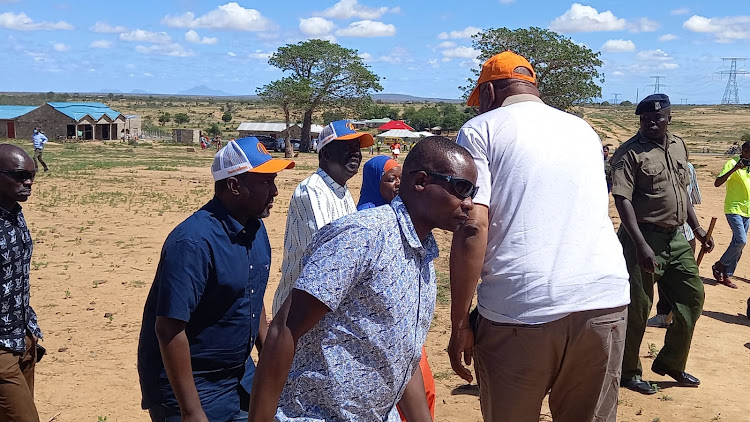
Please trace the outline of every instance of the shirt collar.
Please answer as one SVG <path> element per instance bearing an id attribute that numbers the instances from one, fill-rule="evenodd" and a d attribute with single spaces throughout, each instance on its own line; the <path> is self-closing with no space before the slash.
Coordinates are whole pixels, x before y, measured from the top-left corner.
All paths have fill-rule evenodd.
<path id="1" fill-rule="evenodd" d="M 349 189 L 345 186 L 347 185 L 342 186 L 332 179 L 331 176 L 326 173 L 322 168 L 318 168 L 316 172 L 322 179 L 326 184 L 338 197 L 343 197 Z"/>
<path id="2" fill-rule="evenodd" d="M 643 135 L 640 130 L 639 130 L 637 134 L 638 140 L 641 143 L 646 143 L 651 142 L 656 144 L 661 147 L 662 145 L 655 141 Z M 678 140 L 670 133 L 672 132 L 667 131 L 666 136 L 667 136 L 668 144 L 674 143 Z"/>
<path id="3" fill-rule="evenodd" d="M 22 208 L 20 204 L 16 203 L 13 208 L 9 211 L 1 207 L 0 208 L 0 217 L 1 217 L 8 220 L 17 220 L 22 210 Z"/>
<path id="4" fill-rule="evenodd" d="M 398 195 L 391 201 L 390 205 L 394 211 L 402 233 L 406 240 L 406 243 L 413 249 L 417 250 L 422 257 L 432 261 L 439 256 L 439 250 L 433 234 L 429 233 L 424 242 L 421 242 L 415 229 L 411 218 L 405 205 Z"/>
<path id="5" fill-rule="evenodd" d="M 531 102 L 544 103 L 538 96 L 531 94 L 517 94 L 508 97 L 504 100 L 501 106 L 503 107 L 522 102 L 526 102 L 530 101 Z"/>
<path id="6" fill-rule="evenodd" d="M 221 202 L 218 198 L 215 197 L 202 208 L 213 214 L 215 218 L 221 222 L 227 233 L 232 241 L 237 241 L 246 240 L 251 243 L 254 239 L 257 232 L 260 229 L 261 223 L 260 219 L 251 219 L 245 227 L 231 216 L 227 208 Z"/>

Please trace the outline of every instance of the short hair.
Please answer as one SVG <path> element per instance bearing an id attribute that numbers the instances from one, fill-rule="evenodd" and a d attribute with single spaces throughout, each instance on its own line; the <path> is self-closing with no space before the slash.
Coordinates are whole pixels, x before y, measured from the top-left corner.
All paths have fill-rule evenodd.
<path id="1" fill-rule="evenodd" d="M 421 140 L 414 145 L 409 152 L 404 162 L 403 169 L 403 174 L 407 175 L 413 171 L 426 170 L 440 172 L 446 171 L 450 164 L 451 159 L 450 154 L 459 154 L 465 157 L 469 161 L 473 160 L 471 154 L 463 147 L 443 136 L 430 136 Z"/>
<path id="2" fill-rule="evenodd" d="M 747 141 L 743 143 L 741 148 L 742 150 L 746 150 L 750 149 L 750 141 Z"/>

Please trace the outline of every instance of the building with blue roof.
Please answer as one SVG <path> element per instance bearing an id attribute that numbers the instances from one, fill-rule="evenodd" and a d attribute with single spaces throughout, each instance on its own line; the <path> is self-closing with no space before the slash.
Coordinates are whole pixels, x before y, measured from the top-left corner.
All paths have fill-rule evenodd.
<path id="1" fill-rule="evenodd" d="M 127 120 L 125 116 L 102 103 L 96 102 L 49 102 L 15 118 L 15 136 L 21 138 L 30 138 L 35 128 L 42 129 L 50 140 L 74 139 L 85 140 L 112 140 L 119 139 L 125 133 Z"/>
<path id="2" fill-rule="evenodd" d="M 36 109 L 36 106 L 1 105 L 0 106 L 0 138 L 16 138 L 16 122 L 18 118 Z"/>

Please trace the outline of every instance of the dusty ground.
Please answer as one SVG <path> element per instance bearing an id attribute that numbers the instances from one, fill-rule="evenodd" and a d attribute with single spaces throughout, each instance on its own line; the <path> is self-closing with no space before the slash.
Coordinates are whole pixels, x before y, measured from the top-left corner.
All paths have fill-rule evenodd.
<path id="1" fill-rule="evenodd" d="M 161 245 L 172 228 L 211 197 L 212 185 L 209 169 L 211 154 L 207 152 L 186 152 L 184 147 L 138 146 L 80 144 L 76 145 L 50 145 L 45 153 L 52 172 L 39 175 L 31 198 L 24 209 L 36 243 L 32 268 L 32 304 L 38 313 L 49 355 L 38 365 L 36 397 L 42 421 L 135 421 L 147 421 L 147 414 L 139 408 L 140 394 L 136 370 L 136 347 L 143 305 L 155 271 Z M 698 324 L 687 370 L 702 379 L 700 389 L 679 388 L 646 369 L 645 379 L 658 381 L 663 391 L 650 397 L 621 392 L 620 421 L 750 421 L 750 402 L 745 400 L 750 362 L 750 321 L 744 315 L 750 284 L 738 279 L 739 291 L 710 283 L 710 266 L 730 241 L 730 231 L 722 213 L 724 188 L 713 188 L 712 179 L 723 164 L 725 157 L 695 156 L 704 203 L 697 211 L 705 228 L 711 216 L 720 217 L 714 234 L 718 249 L 703 261 L 700 275 L 707 277 L 705 314 Z M 449 312 L 443 295 L 426 347 L 437 383 L 437 421 L 481 421 L 477 392 L 462 387 L 463 382 L 453 374 L 444 351 L 448 340 Z M 286 208 L 294 186 L 316 168 L 315 155 L 304 155 L 294 170 L 282 172 L 277 182 L 281 192 L 266 223 L 273 250 L 273 267 L 266 301 L 269 305 L 279 277 Z M 439 233 L 442 255 L 437 266 L 441 285 L 447 285 L 448 235 Z M 641 354 L 647 355 L 649 342 L 661 348 L 664 330 L 648 328 Z M 750 279 L 750 260 L 743 261 L 736 274 Z M 356 200 L 362 180 L 359 174 L 349 185 Z M 547 414 L 539 420 L 551 420 Z"/>

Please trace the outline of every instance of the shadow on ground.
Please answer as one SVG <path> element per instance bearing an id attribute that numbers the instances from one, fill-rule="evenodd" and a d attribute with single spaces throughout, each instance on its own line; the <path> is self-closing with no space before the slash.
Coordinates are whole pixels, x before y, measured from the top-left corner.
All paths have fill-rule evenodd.
<path id="1" fill-rule="evenodd" d="M 737 325 L 741 325 L 750 327 L 750 319 L 746 316 L 739 313 L 735 315 L 731 315 L 726 313 L 720 312 L 715 311 L 703 310 L 702 315 L 723 322 Z"/>

